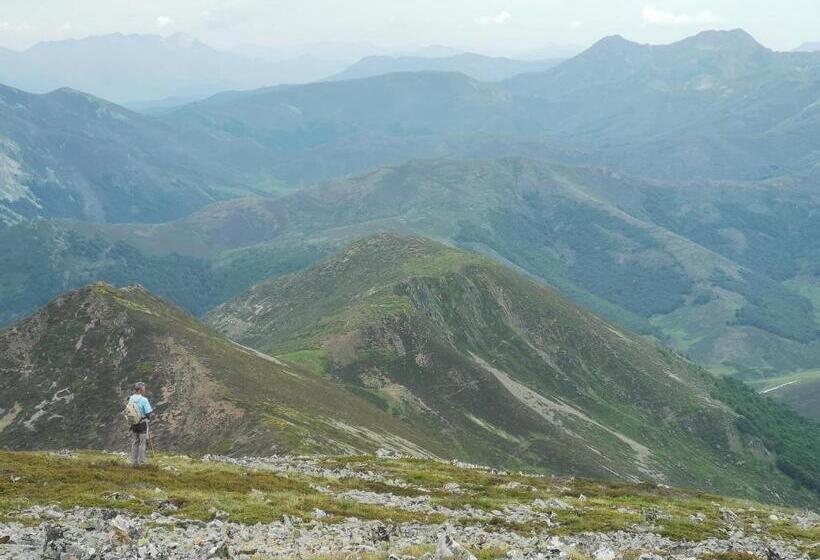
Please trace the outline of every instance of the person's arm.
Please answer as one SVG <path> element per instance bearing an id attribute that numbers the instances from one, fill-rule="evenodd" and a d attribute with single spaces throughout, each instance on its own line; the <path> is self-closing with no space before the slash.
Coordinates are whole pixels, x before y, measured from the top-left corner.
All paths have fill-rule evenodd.
<path id="1" fill-rule="evenodd" d="M 143 397 L 141 405 L 143 417 L 146 419 L 149 419 L 153 411 L 153 410 L 147 398 Z"/>

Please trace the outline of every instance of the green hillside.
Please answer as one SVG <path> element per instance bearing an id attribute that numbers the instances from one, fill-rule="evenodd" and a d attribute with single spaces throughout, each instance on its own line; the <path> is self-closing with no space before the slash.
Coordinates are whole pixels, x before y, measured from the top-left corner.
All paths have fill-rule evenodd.
<path id="1" fill-rule="evenodd" d="M 600 478 L 665 481 L 673 484 L 770 499 L 782 491 L 796 499 L 816 499 L 810 489 L 799 490 L 774 464 L 777 456 L 770 448 L 772 434 L 739 429 L 733 403 L 724 404 L 722 390 L 712 377 L 674 354 L 599 319 L 572 304 L 553 291 L 488 260 L 423 239 L 384 235 L 368 238 L 305 271 L 266 282 L 208 314 L 207 321 L 232 339 L 313 371 L 318 376 L 358 387 L 359 393 L 404 422 L 449 439 L 453 453 L 470 460 L 519 467 L 535 465 L 559 473 L 570 472 Z M 817 427 L 790 416 L 777 426 L 784 438 L 788 434 L 818 447 Z M 807 473 L 816 473 L 816 466 L 790 446 L 780 451 Z M 756 400 L 742 414 L 755 414 Z"/>
<path id="2" fill-rule="evenodd" d="M 48 221 L 29 221 L 0 230 L 0 302 L 0 326 L 9 325 L 66 291 L 74 290 L 96 281 L 103 281 L 118 286 L 139 284 L 195 314 L 200 314 L 235 295 L 262 278 L 303 268 L 328 253 L 323 248 L 301 243 L 279 244 L 273 252 L 258 250 L 250 257 L 227 254 L 215 261 L 195 255 L 179 254 L 171 244 L 167 247 L 170 251 L 160 253 L 143 250 L 124 240 L 118 240 L 92 227 Z M 191 246 L 195 241 L 190 237 L 178 240 Z"/>
<path id="3" fill-rule="evenodd" d="M 19 449 L 48 449 L 77 448 L 124 449 L 128 435 L 121 412 L 131 387 L 138 379 L 147 382 L 156 413 L 152 428 L 157 448 L 190 452 L 240 452 L 269 453 L 281 449 L 309 452 L 372 452 L 381 447 L 419 454 L 444 452 L 439 442 L 401 423 L 368 402 L 334 385 L 223 338 L 189 315 L 137 286 L 118 290 L 102 283 L 60 296 L 35 315 L 0 333 L 0 447 Z"/>

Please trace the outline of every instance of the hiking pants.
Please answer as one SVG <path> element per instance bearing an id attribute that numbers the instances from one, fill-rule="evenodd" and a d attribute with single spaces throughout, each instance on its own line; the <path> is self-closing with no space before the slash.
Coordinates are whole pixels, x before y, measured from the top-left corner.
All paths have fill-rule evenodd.
<path id="1" fill-rule="evenodd" d="M 132 464 L 136 466 L 147 463 L 146 452 L 147 439 L 148 433 L 140 433 L 132 432 Z"/>

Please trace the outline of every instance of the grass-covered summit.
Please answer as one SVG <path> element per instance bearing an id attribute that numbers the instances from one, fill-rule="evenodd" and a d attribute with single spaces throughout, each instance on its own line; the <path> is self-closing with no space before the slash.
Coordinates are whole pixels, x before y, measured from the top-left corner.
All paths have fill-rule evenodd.
<path id="1" fill-rule="evenodd" d="M 647 480 L 778 501 L 816 500 L 810 489 L 818 441 L 816 426 L 779 411 L 741 386 L 726 387 L 679 356 L 608 323 L 564 299 L 558 293 L 492 261 L 427 240 L 383 234 L 367 238 L 305 271 L 266 282 L 208 314 L 208 322 L 237 341 L 308 369 L 320 376 L 352 387 L 385 412 L 445 442 L 452 456 L 507 467 L 537 466 L 551 472 L 580 474 L 597 478 Z M 755 418 L 755 423 L 743 422 L 736 409 Z M 736 391 L 729 405 L 723 392 Z"/>

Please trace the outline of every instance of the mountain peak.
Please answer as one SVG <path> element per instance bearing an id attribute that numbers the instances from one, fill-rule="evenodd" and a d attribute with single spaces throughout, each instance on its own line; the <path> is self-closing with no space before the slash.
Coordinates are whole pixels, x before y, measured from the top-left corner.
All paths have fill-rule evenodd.
<path id="1" fill-rule="evenodd" d="M 607 36 L 599 40 L 581 54 L 587 53 L 604 52 L 620 52 L 625 50 L 638 48 L 642 46 L 638 43 L 629 40 L 618 34 Z"/>
<path id="2" fill-rule="evenodd" d="M 389 232 L 381 232 L 361 239 L 350 246 L 348 250 L 352 252 L 367 251 L 371 251 L 376 252 L 386 250 L 394 251 L 417 250 L 435 251 L 445 249 L 446 246 L 427 238 L 414 236 L 404 236 Z"/>
<path id="3" fill-rule="evenodd" d="M 461 269 L 466 265 L 484 262 L 482 258 L 469 253 L 462 252 L 437 241 L 422 237 L 412 236 L 404 236 L 392 233 L 379 233 L 358 240 L 338 254 L 316 264 L 312 269 L 322 276 L 345 277 L 344 284 L 351 285 L 363 280 L 371 281 L 376 276 L 383 282 L 400 282 L 421 272 L 426 275 L 436 275 Z"/>
<path id="4" fill-rule="evenodd" d="M 128 109 L 99 97 L 71 87 L 65 86 L 44 94 L 45 97 L 79 100 L 92 104 L 95 106 L 107 108 L 115 111 L 119 113 L 130 113 Z"/>
<path id="5" fill-rule="evenodd" d="M 750 34 L 742 29 L 739 28 L 730 30 L 710 30 L 704 31 L 676 43 L 682 45 L 692 46 L 703 49 L 721 49 L 744 50 L 765 50 L 765 47 L 761 44 Z"/>

